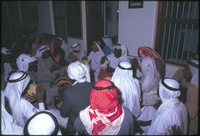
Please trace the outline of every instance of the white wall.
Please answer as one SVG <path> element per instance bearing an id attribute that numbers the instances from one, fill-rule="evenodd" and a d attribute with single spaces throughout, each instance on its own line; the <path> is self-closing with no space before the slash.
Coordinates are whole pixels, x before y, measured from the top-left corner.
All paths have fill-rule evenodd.
<path id="1" fill-rule="evenodd" d="M 118 42 L 126 45 L 129 51 L 129 55 L 137 56 L 137 51 L 138 47 L 143 46 L 148 46 L 154 49 L 155 26 L 156 24 L 157 9 L 158 3 L 153 1 L 143 1 L 143 8 L 139 8 L 131 9 L 128 8 L 128 1 L 119 1 L 119 31 L 118 35 L 119 37 Z"/>
<path id="2" fill-rule="evenodd" d="M 38 4 L 38 21 L 39 19 L 38 25 L 38 29 L 39 29 L 38 33 L 42 33 L 55 34 L 54 19 L 53 14 L 53 10 L 52 1 L 39 1 Z"/>
<path id="3" fill-rule="evenodd" d="M 119 25 L 118 42 L 126 45 L 129 51 L 129 55 L 131 55 L 131 57 L 137 57 L 137 49 L 141 46 L 148 46 L 154 49 L 155 41 L 155 34 L 157 18 L 157 14 L 158 2 L 154 1 L 143 1 L 143 8 L 139 8 L 131 9 L 128 8 L 128 1 L 119 1 Z M 166 77 L 172 77 L 175 72 L 180 68 L 179 66 L 170 64 L 166 64 Z"/>

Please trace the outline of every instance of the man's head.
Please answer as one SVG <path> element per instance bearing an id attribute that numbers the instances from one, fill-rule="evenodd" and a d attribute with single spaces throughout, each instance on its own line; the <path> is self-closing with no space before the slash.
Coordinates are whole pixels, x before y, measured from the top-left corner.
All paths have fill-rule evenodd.
<path id="1" fill-rule="evenodd" d="M 164 102 L 170 99 L 177 98 L 181 95 L 180 89 L 179 88 L 179 84 L 176 80 L 168 78 L 163 78 L 165 79 L 161 79 L 159 82 L 159 97 L 160 97 L 162 102 Z"/>
<path id="2" fill-rule="evenodd" d="M 90 98 L 91 108 L 94 109 L 98 109 L 98 111 L 104 113 L 108 114 L 110 111 L 110 113 L 114 111 L 118 104 L 119 104 L 118 99 L 120 97 L 118 93 L 118 89 L 114 84 L 113 82 L 105 79 L 104 79 L 97 81 L 94 85 L 94 86 L 92 90 L 91 89 Z"/>
<path id="3" fill-rule="evenodd" d="M 96 52 L 100 51 L 99 50 L 100 45 L 98 48 L 98 44 L 95 40 L 92 44 L 91 49 L 92 47 L 92 51 Z"/>
<path id="4" fill-rule="evenodd" d="M 19 71 L 24 71 L 24 72 L 28 71 L 32 71 L 37 72 L 37 62 L 35 57 L 31 57 L 30 55 L 26 54 L 21 54 L 16 60 L 17 65 L 19 69 Z M 36 65 L 33 65 L 34 64 Z"/>
<path id="5" fill-rule="evenodd" d="M 114 45 L 114 55 L 117 59 L 118 58 L 122 56 L 122 53 L 121 44 L 118 44 Z"/>
<path id="6" fill-rule="evenodd" d="M 70 63 L 70 66 L 69 64 L 67 72 L 69 77 L 69 78 L 76 81 L 77 84 L 77 82 L 79 83 L 86 82 L 84 81 L 90 82 L 90 80 L 89 67 L 86 65 L 78 61 Z"/>
<path id="7" fill-rule="evenodd" d="M 29 84 L 31 83 L 30 77 L 27 75 L 28 74 L 22 71 L 18 71 L 16 72 L 11 74 L 9 78 L 8 77 L 8 82 L 7 86 L 8 86 L 13 89 L 15 89 L 16 92 L 17 90 L 20 95 L 29 88 Z"/>
<path id="8" fill-rule="evenodd" d="M 38 62 L 39 61 L 34 61 L 29 63 L 29 67 L 28 71 L 29 71 L 32 72 L 30 71 L 37 72 L 38 70 L 38 64 L 37 66 Z"/>
<path id="9" fill-rule="evenodd" d="M 45 50 L 42 54 L 42 58 L 45 59 L 47 59 L 50 55 L 50 54 L 49 50 Z"/>
<path id="10" fill-rule="evenodd" d="M 57 37 L 54 41 L 54 50 L 57 50 L 55 49 L 60 48 L 61 44 L 62 46 L 62 41 L 58 38 Z"/>
<path id="11" fill-rule="evenodd" d="M 72 48 L 73 53 L 79 53 L 81 49 L 81 45 L 77 42 L 75 42 L 75 43 L 71 45 L 71 50 Z"/>
<path id="12" fill-rule="evenodd" d="M 48 58 L 50 54 L 49 49 L 50 51 L 50 48 L 44 45 L 42 45 L 37 51 L 35 56 L 33 57 L 37 58 L 41 58 L 42 56 L 43 59 Z"/>
<path id="13" fill-rule="evenodd" d="M 191 82 L 192 76 L 192 74 L 190 66 L 189 66 L 187 63 L 182 71 L 183 73 L 183 78 L 186 79 L 187 82 Z"/>
<path id="14" fill-rule="evenodd" d="M 191 83 L 197 86 L 198 88 L 198 77 L 199 65 L 199 61 L 197 60 L 189 60 L 191 61 L 187 61 L 189 71 L 187 73 L 186 69 L 185 72 L 183 69 L 183 74 L 191 78 Z M 189 75 L 190 76 L 187 75 L 188 73 Z"/>
<path id="15" fill-rule="evenodd" d="M 42 111 L 38 112 L 31 117 L 29 118 L 24 127 L 24 134 L 27 135 L 57 135 L 58 131 L 59 131 L 58 122 L 55 116 L 51 113 L 47 111 Z"/>

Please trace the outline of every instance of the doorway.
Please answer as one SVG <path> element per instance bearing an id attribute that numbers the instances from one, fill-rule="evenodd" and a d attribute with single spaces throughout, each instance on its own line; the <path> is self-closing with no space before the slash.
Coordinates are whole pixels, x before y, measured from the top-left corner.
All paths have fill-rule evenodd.
<path id="1" fill-rule="evenodd" d="M 87 30 L 87 53 L 89 54 L 91 50 L 91 46 L 93 41 L 98 39 L 104 35 L 104 2 L 102 1 L 86 1 L 86 14 Z"/>

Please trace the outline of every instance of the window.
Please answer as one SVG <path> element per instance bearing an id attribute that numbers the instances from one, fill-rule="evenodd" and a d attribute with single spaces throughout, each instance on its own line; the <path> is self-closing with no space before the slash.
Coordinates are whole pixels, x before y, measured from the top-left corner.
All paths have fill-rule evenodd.
<path id="1" fill-rule="evenodd" d="M 157 25 L 156 46 L 155 50 L 161 55 L 165 61 L 169 63 L 182 64 L 189 58 L 189 56 L 194 54 L 198 52 L 199 36 L 199 5 L 197 1 L 161 1 L 163 2 L 159 2 L 158 21 Z"/>

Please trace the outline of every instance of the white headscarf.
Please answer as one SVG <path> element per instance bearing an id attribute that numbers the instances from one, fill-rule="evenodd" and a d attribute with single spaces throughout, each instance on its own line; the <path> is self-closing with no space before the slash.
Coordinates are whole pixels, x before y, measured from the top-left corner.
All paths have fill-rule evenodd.
<path id="1" fill-rule="evenodd" d="M 198 66 L 199 68 L 198 64 L 199 66 L 199 61 L 197 60 L 190 60 L 190 62 L 188 62 L 189 66 L 190 66 L 191 70 L 193 77 L 192 75 L 191 83 L 197 86 L 198 89 Z"/>
<path id="2" fill-rule="evenodd" d="M 100 53 L 101 53 L 102 56 L 105 56 L 100 46 L 101 43 L 98 41 L 94 41 L 96 44 L 98 48 Z"/>
<path id="3" fill-rule="evenodd" d="M 185 135 L 187 131 L 187 123 L 188 125 L 187 118 L 187 109 L 185 106 L 178 98 L 179 97 L 181 93 L 179 89 L 179 84 L 176 80 L 172 79 L 161 79 L 159 82 L 159 93 L 162 103 L 158 109 L 157 110 L 152 120 L 150 128 L 149 127 L 147 135 L 164 134 L 169 134 L 168 131 L 172 125 L 175 124 L 179 126 L 180 126 L 181 133 Z M 162 125 L 166 122 L 163 121 L 163 119 L 167 119 L 165 126 Z M 161 130 L 159 131 L 155 131 L 155 129 L 157 130 Z M 173 123 L 173 124 L 169 124 L 169 123 Z M 162 124 L 159 123 L 162 122 Z"/>
<path id="4" fill-rule="evenodd" d="M 105 44 L 106 45 L 108 45 L 112 50 L 113 48 L 113 43 L 111 37 L 108 35 L 103 35 L 105 36 L 101 37 L 103 40 Z"/>
<path id="5" fill-rule="evenodd" d="M 30 78 L 25 72 L 19 71 L 14 73 L 9 77 L 7 85 L 4 91 L 5 96 L 8 101 L 8 105 L 11 111 L 11 113 L 10 113 L 12 116 L 16 121 L 19 125 L 24 126 L 24 121 L 21 112 L 21 95 L 24 90 L 28 84 L 30 80 Z"/>
<path id="6" fill-rule="evenodd" d="M 30 118 L 28 120 L 25 125 L 24 130 L 24 135 L 57 135 L 59 129 L 58 128 L 58 123 L 56 117 L 51 113 L 47 111 L 40 111 L 42 112 L 38 112 L 35 114 Z"/>
<path id="7" fill-rule="evenodd" d="M 67 70 L 69 78 L 75 80 L 77 80 L 72 84 L 75 85 L 78 81 L 78 83 L 82 83 L 88 81 L 86 82 L 90 82 L 90 71 L 88 66 L 78 61 L 70 63 L 69 67 L 68 65 L 68 70 Z"/>
<path id="8" fill-rule="evenodd" d="M 179 97 L 181 93 L 179 89 L 179 84 L 176 80 L 172 79 L 163 79 L 159 81 L 159 95 L 161 99 L 162 103 L 163 103 L 168 100 L 170 99 L 177 98 Z"/>
<path id="9" fill-rule="evenodd" d="M 121 54 L 122 52 L 121 57 L 123 56 L 126 57 L 128 56 L 127 47 L 125 45 L 117 43 L 117 45 L 116 43 L 113 47 L 113 51 L 116 47 L 116 49 L 121 49 L 121 51 L 122 49 Z"/>
<path id="10" fill-rule="evenodd" d="M 10 50 L 6 49 L 8 48 L 2 47 L 1 48 L 1 53 L 5 55 L 10 55 L 11 54 Z"/>
<path id="11" fill-rule="evenodd" d="M 51 49 L 47 46 L 43 45 L 37 50 L 37 51 L 35 56 L 33 57 L 37 58 L 41 58 L 42 55 L 44 51 L 49 50 Z"/>
<path id="12" fill-rule="evenodd" d="M 29 65 L 29 63 L 36 61 L 36 58 L 34 57 L 29 56 L 31 55 L 25 54 L 21 54 L 16 60 L 17 65 L 19 69 L 17 70 L 20 71 L 24 71 L 24 72 L 28 71 Z"/>
<path id="13" fill-rule="evenodd" d="M 77 57 L 79 61 L 82 61 L 82 57 L 86 56 L 86 53 L 78 42 L 75 42 L 75 43 L 71 45 L 71 52 Z M 78 53 L 73 52 L 73 50 L 80 50 L 80 52 Z"/>
<path id="14" fill-rule="evenodd" d="M 142 87 L 142 91 L 143 93 L 147 92 L 146 93 L 150 91 L 154 86 L 157 86 L 159 79 L 160 81 L 160 76 L 158 70 L 157 72 L 155 61 L 149 57 L 143 57 L 139 59 L 138 62 L 141 67 L 142 75 L 141 83 Z"/>
<path id="15" fill-rule="evenodd" d="M 133 73 L 132 66 L 129 62 L 123 61 L 119 63 L 118 66 L 115 71 L 111 79 L 112 82 L 118 87 L 122 94 L 122 97 L 123 101 L 124 101 L 122 105 L 125 107 L 126 107 L 131 111 L 133 115 L 137 117 L 140 113 L 141 112 L 140 108 L 141 92 L 140 85 L 138 80 L 132 77 Z"/>

